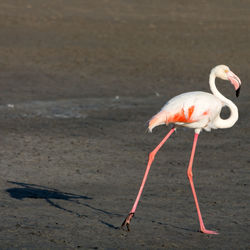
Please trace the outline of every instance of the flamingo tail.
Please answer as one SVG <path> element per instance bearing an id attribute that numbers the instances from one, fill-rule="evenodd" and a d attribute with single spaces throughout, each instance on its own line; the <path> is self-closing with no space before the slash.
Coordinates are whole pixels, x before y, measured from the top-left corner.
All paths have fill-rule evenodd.
<path id="1" fill-rule="evenodd" d="M 167 117 L 166 113 L 167 112 L 161 111 L 158 113 L 150 119 L 148 128 L 149 132 L 152 132 L 153 128 L 155 128 L 157 126 L 162 125 L 167 123 Z"/>

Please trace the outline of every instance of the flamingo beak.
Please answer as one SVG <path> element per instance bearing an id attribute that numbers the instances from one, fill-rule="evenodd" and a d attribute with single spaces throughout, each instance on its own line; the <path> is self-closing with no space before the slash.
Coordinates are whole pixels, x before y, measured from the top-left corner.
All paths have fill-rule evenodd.
<path id="1" fill-rule="evenodd" d="M 240 91 L 241 86 L 239 86 L 239 87 L 236 91 L 236 97 L 239 97 Z"/>
<path id="2" fill-rule="evenodd" d="M 235 88 L 236 92 L 236 97 L 238 97 L 240 93 L 241 83 L 241 81 L 239 77 L 231 71 L 230 70 L 227 74 L 228 79 L 232 84 Z"/>

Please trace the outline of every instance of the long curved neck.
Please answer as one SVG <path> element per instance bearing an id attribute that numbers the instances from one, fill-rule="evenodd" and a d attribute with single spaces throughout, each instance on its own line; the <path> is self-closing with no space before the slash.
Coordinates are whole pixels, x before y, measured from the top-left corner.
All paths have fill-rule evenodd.
<path id="1" fill-rule="evenodd" d="M 227 119 L 222 119 L 219 114 L 214 121 L 214 125 L 218 128 L 229 128 L 231 127 L 235 124 L 238 119 L 238 109 L 236 105 L 230 100 L 225 97 L 220 93 L 216 87 L 215 82 L 216 75 L 215 74 L 213 70 L 212 70 L 210 74 L 209 82 L 211 91 L 213 94 L 215 96 L 222 101 L 225 105 L 229 107 L 231 114 L 230 112 L 230 117 Z"/>

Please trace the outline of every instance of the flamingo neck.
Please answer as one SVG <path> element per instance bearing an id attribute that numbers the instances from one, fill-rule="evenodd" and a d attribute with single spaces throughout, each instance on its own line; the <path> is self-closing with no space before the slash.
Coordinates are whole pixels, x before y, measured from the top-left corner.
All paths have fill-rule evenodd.
<path id="1" fill-rule="evenodd" d="M 236 122 L 238 119 L 238 109 L 236 105 L 230 100 L 228 99 L 220 93 L 216 87 L 215 82 L 215 80 L 216 76 L 214 71 L 212 70 L 210 74 L 209 82 L 211 91 L 213 94 L 215 96 L 222 101 L 222 103 L 226 105 L 230 110 L 230 115 L 228 119 L 222 119 L 219 114 L 214 121 L 214 125 L 218 128 L 229 128 L 233 126 Z"/>

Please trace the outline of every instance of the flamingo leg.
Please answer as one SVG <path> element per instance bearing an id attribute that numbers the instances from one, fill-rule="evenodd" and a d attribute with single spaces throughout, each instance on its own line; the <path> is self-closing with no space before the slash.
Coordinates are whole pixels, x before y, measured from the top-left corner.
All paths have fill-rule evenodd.
<path id="1" fill-rule="evenodd" d="M 192 150 L 190 159 L 188 168 L 187 173 L 190 183 L 194 199 L 197 210 L 200 225 L 200 229 L 202 233 L 209 234 L 218 234 L 218 232 L 209 230 L 206 229 L 203 222 L 202 216 L 200 210 L 198 201 L 194 185 L 193 180 L 193 176 L 192 169 L 193 161 L 195 153 L 195 151 L 199 134 L 200 133 L 195 133 Z"/>
<path id="2" fill-rule="evenodd" d="M 164 138 L 153 151 L 149 154 L 149 158 L 146 170 L 140 187 L 138 194 L 131 210 L 128 215 L 125 219 L 121 226 L 122 228 L 125 226 L 126 226 L 128 231 L 130 231 L 129 225 L 131 220 L 134 215 L 139 201 L 145 184 L 150 168 L 156 154 L 163 145 L 175 130 L 175 128 L 172 128 Z"/>

